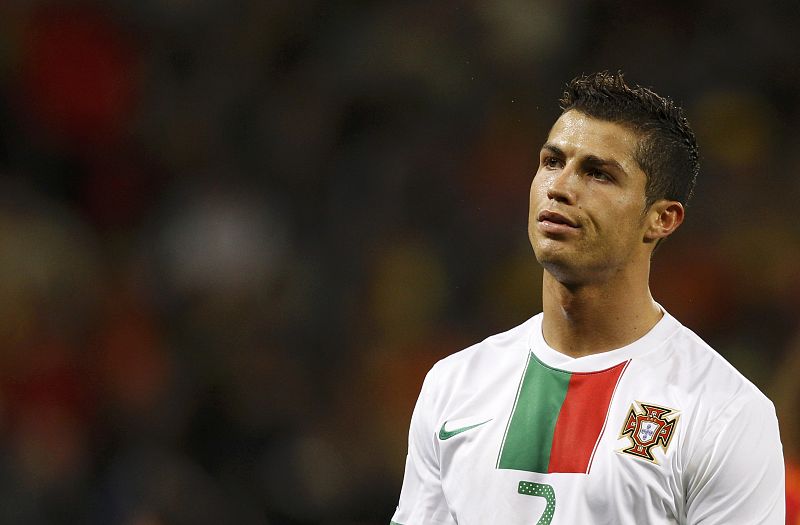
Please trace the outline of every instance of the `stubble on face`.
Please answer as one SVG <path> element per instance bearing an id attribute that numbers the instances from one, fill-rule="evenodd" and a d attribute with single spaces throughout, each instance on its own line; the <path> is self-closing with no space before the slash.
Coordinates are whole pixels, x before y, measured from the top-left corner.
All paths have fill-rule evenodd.
<path id="1" fill-rule="evenodd" d="M 635 132 L 621 125 L 596 119 L 573 110 L 565 113 L 556 121 L 540 154 L 539 167 L 531 185 L 528 234 L 537 259 L 550 274 L 562 283 L 576 285 L 597 280 L 609 279 L 645 254 L 647 249 L 642 242 L 644 225 L 645 189 L 646 178 L 632 155 L 637 143 Z"/>

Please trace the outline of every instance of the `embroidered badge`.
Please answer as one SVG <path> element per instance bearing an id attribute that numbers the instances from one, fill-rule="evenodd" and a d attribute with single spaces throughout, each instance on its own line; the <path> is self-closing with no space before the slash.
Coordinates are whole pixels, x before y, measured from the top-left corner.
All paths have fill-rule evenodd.
<path id="1" fill-rule="evenodd" d="M 631 406 L 620 434 L 620 438 L 628 437 L 632 442 L 630 447 L 620 450 L 619 452 L 650 461 L 654 463 L 658 463 L 652 453 L 653 447 L 660 446 L 665 454 L 671 441 L 679 418 L 676 410 L 636 401 Z"/>

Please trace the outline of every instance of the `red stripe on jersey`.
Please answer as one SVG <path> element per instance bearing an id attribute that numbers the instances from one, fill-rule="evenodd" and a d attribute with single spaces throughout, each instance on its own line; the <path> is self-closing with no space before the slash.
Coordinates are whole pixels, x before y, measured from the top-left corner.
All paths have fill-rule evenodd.
<path id="1" fill-rule="evenodd" d="M 573 373 L 570 379 L 565 399 L 556 422 L 548 468 L 548 472 L 560 472 L 587 473 L 594 450 L 603 430 L 612 396 L 618 381 L 627 364 L 624 362 L 603 371 L 588 373 Z"/>

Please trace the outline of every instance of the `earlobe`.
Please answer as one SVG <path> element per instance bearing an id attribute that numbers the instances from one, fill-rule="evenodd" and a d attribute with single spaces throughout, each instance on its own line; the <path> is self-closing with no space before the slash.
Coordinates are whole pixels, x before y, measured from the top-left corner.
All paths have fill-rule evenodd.
<path id="1" fill-rule="evenodd" d="M 667 237 L 673 233 L 682 223 L 684 218 L 684 207 L 680 202 L 663 199 L 653 203 L 648 214 L 649 225 L 645 233 L 645 241 L 650 242 L 657 241 Z"/>

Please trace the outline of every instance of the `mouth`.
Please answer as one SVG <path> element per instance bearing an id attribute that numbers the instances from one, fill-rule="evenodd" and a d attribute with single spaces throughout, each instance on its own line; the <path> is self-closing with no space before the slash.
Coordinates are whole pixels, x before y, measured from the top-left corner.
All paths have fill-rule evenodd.
<path id="1" fill-rule="evenodd" d="M 545 226 L 552 225 L 559 227 L 579 228 L 580 226 L 576 221 L 566 216 L 554 211 L 544 210 L 539 213 L 537 218 L 540 224 Z"/>

